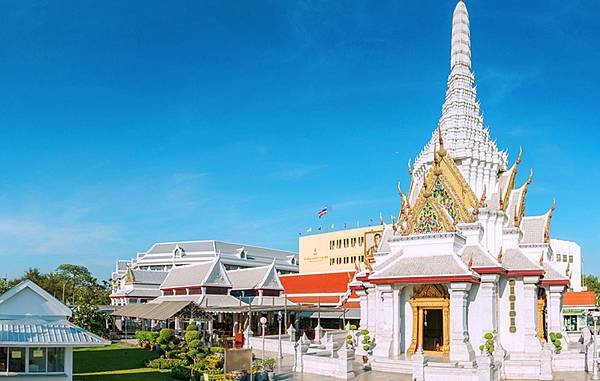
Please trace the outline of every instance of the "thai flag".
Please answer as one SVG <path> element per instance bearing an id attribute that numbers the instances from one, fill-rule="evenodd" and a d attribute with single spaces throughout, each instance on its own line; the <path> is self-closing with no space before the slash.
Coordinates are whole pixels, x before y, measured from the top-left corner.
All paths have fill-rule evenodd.
<path id="1" fill-rule="evenodd" d="M 319 210 L 317 214 L 319 219 L 325 216 L 328 212 L 328 208 L 326 205 L 325 207 L 320 210 Z"/>

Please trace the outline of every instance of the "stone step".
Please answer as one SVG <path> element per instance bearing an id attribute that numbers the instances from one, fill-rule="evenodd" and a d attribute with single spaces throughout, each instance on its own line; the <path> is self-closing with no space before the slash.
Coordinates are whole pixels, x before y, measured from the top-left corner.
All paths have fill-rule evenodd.
<path id="1" fill-rule="evenodd" d="M 383 358 L 374 358 L 371 363 L 373 370 L 377 371 L 397 373 L 412 374 L 412 364 L 410 360 L 403 359 Z"/>

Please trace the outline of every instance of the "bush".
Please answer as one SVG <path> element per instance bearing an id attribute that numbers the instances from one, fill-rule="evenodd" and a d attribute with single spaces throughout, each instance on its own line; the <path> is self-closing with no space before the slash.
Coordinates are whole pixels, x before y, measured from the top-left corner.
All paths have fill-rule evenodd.
<path id="1" fill-rule="evenodd" d="M 171 369 L 176 366 L 180 366 L 183 362 L 179 359 L 163 358 L 158 358 L 156 359 L 150 360 L 147 364 L 148 369 L 149 368 L 160 369 Z"/>
<path id="2" fill-rule="evenodd" d="M 169 329 L 165 328 L 159 332 L 157 340 L 157 343 L 163 345 L 171 343 L 175 337 L 175 333 L 173 329 Z"/>
<path id="3" fill-rule="evenodd" d="M 490 332 L 488 332 L 484 334 L 484 338 L 487 340 L 492 340 L 493 338 L 493 334 Z"/>
<path id="4" fill-rule="evenodd" d="M 198 328 L 196 324 L 194 323 L 196 322 L 193 322 L 187 326 L 186 331 L 190 332 L 191 331 L 198 331 Z"/>
<path id="5" fill-rule="evenodd" d="M 185 341 L 189 344 L 193 341 L 200 340 L 201 336 L 200 332 L 198 331 L 190 330 L 185 333 Z"/>
<path id="6" fill-rule="evenodd" d="M 222 347 L 214 346 L 216 347 L 211 347 L 210 349 L 212 353 L 224 353 L 224 348 Z"/>
<path id="7" fill-rule="evenodd" d="M 188 347 L 191 349 L 197 350 L 202 347 L 202 342 L 198 339 L 194 340 L 192 340 L 192 341 L 188 343 Z"/>
<path id="8" fill-rule="evenodd" d="M 171 376 L 176 379 L 183 380 L 189 380 L 191 376 L 191 372 L 189 368 L 182 366 L 176 366 L 172 368 L 171 369 Z"/>
<path id="9" fill-rule="evenodd" d="M 275 366 L 275 359 L 273 358 L 266 358 L 262 360 L 261 364 L 263 369 L 268 372 L 272 372 L 274 370 Z"/>

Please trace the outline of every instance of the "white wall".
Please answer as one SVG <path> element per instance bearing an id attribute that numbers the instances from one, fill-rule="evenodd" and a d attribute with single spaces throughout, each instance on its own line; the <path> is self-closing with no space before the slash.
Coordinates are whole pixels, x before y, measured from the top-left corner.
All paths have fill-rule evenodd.
<path id="1" fill-rule="evenodd" d="M 581 280 L 583 268 L 583 264 L 580 246 L 577 243 L 570 241 L 555 239 L 551 239 L 551 246 L 553 253 L 551 261 L 554 267 L 563 274 L 565 274 L 568 263 L 569 256 L 573 255 L 573 262 L 570 266 L 570 270 L 572 271 L 571 282 L 571 288 L 574 291 L 582 291 L 582 287 Z M 561 260 L 557 262 L 557 255 L 561 254 Z M 562 261 L 565 254 L 567 258 L 567 262 Z"/>

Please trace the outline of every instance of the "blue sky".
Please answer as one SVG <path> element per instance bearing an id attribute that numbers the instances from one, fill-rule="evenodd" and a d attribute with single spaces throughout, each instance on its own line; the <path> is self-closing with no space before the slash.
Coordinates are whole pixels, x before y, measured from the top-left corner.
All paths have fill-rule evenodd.
<path id="1" fill-rule="evenodd" d="M 64 262 L 88 265 L 98 277 L 107 278 L 116 258 L 129 258 L 157 241 L 219 239 L 296 250 L 299 231 L 320 225 L 314 213 L 325 204 L 332 206 L 325 224 L 350 225 L 397 213 L 396 181 L 409 182 L 405 163 L 419 152 L 438 122 L 449 68 L 450 32 L 454 1 L 224 1 L 76 1 L 68 2 L 11 0 L 0 3 L 0 174 L 0 255 L 3 273 L 16 276 L 32 265 L 47 271 Z M 583 248 L 586 272 L 600 272 L 600 261 L 597 257 L 599 214 L 595 193 L 600 181 L 598 101 L 600 97 L 600 3 L 594 0 L 469 1 L 472 30 L 473 61 L 485 120 L 500 148 L 508 148 L 513 162 L 520 144 L 525 150 L 518 182 L 524 181 L 531 166 L 536 174 L 528 194 L 527 213 L 545 213 L 556 196 L 558 205 L 551 227 L 554 237 L 577 240 Z"/>

